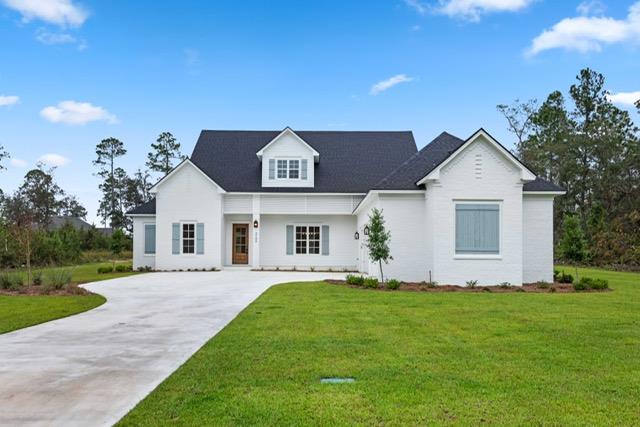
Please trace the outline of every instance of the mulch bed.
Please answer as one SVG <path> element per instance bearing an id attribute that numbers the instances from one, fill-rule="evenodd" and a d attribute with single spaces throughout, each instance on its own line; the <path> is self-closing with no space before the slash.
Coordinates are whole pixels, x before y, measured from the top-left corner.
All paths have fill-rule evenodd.
<path id="1" fill-rule="evenodd" d="M 18 290 L 10 290 L 0 289 L 0 295 L 14 296 L 18 295 L 31 296 L 45 295 L 52 296 L 86 296 L 94 294 L 85 289 L 76 285 L 71 285 L 67 286 L 63 289 L 48 289 L 43 286 L 35 286 L 23 286 Z"/>
<path id="2" fill-rule="evenodd" d="M 395 291 L 422 292 L 461 292 L 480 293 L 484 292 L 489 293 L 512 293 L 516 292 L 537 293 L 548 293 L 603 292 L 609 291 L 612 289 L 596 290 L 586 290 L 576 291 L 571 283 L 555 283 L 541 286 L 536 283 L 524 284 L 521 286 L 503 286 L 499 285 L 493 286 L 477 286 L 473 287 L 446 284 L 444 285 L 433 285 L 429 286 L 426 282 L 401 282 L 400 288 Z M 327 279 L 325 282 L 336 285 L 347 286 L 353 288 L 365 288 L 360 286 L 350 285 L 344 280 Z M 380 287 L 372 290 L 393 292 L 392 290 L 384 287 Z"/>

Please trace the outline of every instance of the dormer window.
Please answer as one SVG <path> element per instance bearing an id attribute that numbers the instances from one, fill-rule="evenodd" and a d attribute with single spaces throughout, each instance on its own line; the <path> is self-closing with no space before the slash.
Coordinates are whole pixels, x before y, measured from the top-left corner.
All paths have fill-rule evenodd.
<path id="1" fill-rule="evenodd" d="M 287 179 L 291 180 L 306 179 L 306 172 L 304 169 L 306 168 L 307 160 L 293 159 L 274 159 L 276 164 L 276 175 L 277 179 Z M 303 167 L 302 175 L 301 173 L 301 162 Z"/>

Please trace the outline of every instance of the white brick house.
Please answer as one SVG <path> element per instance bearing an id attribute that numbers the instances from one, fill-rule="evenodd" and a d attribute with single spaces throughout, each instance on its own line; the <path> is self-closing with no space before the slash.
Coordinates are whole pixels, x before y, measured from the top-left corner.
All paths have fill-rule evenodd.
<path id="1" fill-rule="evenodd" d="M 153 187 L 154 200 L 129 212 L 134 222 L 134 268 L 149 266 L 158 270 L 205 269 L 242 265 L 258 268 L 325 268 L 354 270 L 377 276 L 378 270 L 367 257 L 365 226 L 372 208 L 381 208 L 391 235 L 392 260 L 386 267 L 387 277 L 415 281 L 431 279 L 440 283 L 462 284 L 470 279 L 486 285 L 504 282 L 519 284 L 541 280 L 551 281 L 553 272 L 553 200 L 563 189 L 538 177 L 482 129 L 464 141 L 445 132 L 418 152 L 411 132 L 295 132 L 289 128 L 282 131 L 202 131 L 191 158 L 182 162 Z"/>

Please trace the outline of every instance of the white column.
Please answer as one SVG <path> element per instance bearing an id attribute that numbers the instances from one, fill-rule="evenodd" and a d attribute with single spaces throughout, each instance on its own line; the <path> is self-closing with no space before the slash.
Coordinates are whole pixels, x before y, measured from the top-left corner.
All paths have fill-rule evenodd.
<path id="1" fill-rule="evenodd" d="M 255 269 L 260 268 L 260 231 L 262 227 L 261 219 L 260 215 L 261 209 L 261 204 L 260 195 L 253 195 L 252 212 L 252 220 L 250 226 L 252 233 L 252 238 L 250 246 L 251 250 L 252 268 Z M 258 228 L 254 228 L 254 224 L 256 220 L 258 223 Z"/>

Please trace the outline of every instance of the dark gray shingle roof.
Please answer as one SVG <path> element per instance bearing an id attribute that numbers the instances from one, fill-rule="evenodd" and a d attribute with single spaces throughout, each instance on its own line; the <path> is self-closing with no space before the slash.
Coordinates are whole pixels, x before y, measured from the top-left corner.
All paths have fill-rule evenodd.
<path id="1" fill-rule="evenodd" d="M 320 154 L 319 163 L 315 164 L 314 188 L 262 188 L 261 183 L 261 162 L 255 154 L 282 131 L 216 131 L 206 130 L 201 133 L 190 160 L 224 189 L 231 192 L 311 192 L 334 193 L 366 193 L 379 181 L 417 151 L 412 131 L 385 132 L 329 131 L 295 131 L 300 137 Z"/>
<path id="2" fill-rule="evenodd" d="M 450 156 L 454 152 L 463 145 L 466 141 L 461 139 L 446 132 L 443 132 L 426 146 L 403 163 L 395 170 L 372 187 L 372 189 L 385 190 L 414 190 L 419 188 L 415 183 L 427 175 Z M 523 191 L 564 191 L 562 188 L 553 183 L 538 177 L 533 181 L 524 184 Z"/>
<path id="3" fill-rule="evenodd" d="M 126 213 L 129 214 L 134 214 L 138 215 L 149 214 L 155 214 L 156 212 L 156 199 L 154 198 L 149 201 L 143 204 L 138 206 L 131 210 Z"/>

